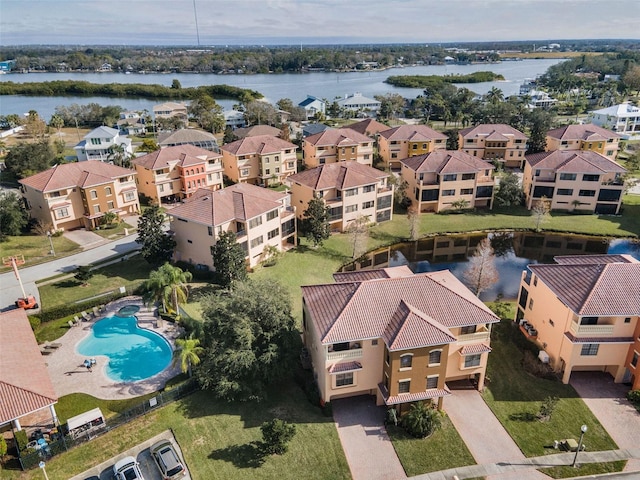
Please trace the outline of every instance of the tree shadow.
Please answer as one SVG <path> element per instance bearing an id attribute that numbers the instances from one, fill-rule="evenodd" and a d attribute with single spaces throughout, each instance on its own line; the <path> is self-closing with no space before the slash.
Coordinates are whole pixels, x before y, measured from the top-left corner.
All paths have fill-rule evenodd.
<path id="1" fill-rule="evenodd" d="M 533 414 L 529 412 L 518 412 L 520 413 L 516 413 L 509 415 L 509 419 L 513 421 L 526 422 L 532 422 L 536 420 L 537 419 L 536 415 Z"/>
<path id="2" fill-rule="evenodd" d="M 83 283 L 74 279 L 69 279 L 56 283 L 56 287 L 63 288 L 74 288 L 79 286 Z"/>
<path id="3" fill-rule="evenodd" d="M 265 456 L 262 446 L 262 442 L 255 441 L 250 443 L 242 445 L 233 445 L 212 451 L 208 456 L 209 459 L 216 460 L 220 460 L 232 463 L 236 468 L 258 468 L 264 464 Z"/>

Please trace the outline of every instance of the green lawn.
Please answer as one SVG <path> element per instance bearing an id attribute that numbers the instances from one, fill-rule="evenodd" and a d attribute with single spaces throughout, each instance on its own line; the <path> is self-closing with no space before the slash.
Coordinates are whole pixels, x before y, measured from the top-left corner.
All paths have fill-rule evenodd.
<path id="1" fill-rule="evenodd" d="M 4 257 L 16 255 L 23 255 L 25 260 L 25 266 L 30 266 L 56 259 L 50 253 L 51 248 L 48 236 L 28 235 L 22 236 L 10 236 L 4 241 L 0 243 L 0 257 Z M 51 238 L 54 248 L 57 257 L 64 256 L 80 252 L 81 248 L 75 243 L 62 236 Z M 11 268 L 0 265 L 0 272 L 6 272 Z"/>
<path id="2" fill-rule="evenodd" d="M 102 229 L 98 230 L 94 230 L 94 234 L 95 233 L 106 239 L 116 239 L 124 235 L 124 230 L 127 229 L 129 234 L 133 233 L 135 231 L 134 227 L 133 227 L 125 222 L 121 222 L 112 228 Z"/>

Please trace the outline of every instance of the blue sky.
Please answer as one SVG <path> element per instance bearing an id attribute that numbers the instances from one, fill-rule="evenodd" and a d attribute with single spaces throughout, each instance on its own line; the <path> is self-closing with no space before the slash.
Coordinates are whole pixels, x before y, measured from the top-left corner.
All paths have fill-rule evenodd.
<path id="1" fill-rule="evenodd" d="M 201 45 L 237 44 L 312 43 L 426 43 L 476 41 L 617 38 L 640 39 L 640 0 L 310 0 L 195 0 Z M 0 43 L 4 45 L 25 44 L 144 44 L 195 45 L 197 41 L 193 0 L 0 0 Z"/>

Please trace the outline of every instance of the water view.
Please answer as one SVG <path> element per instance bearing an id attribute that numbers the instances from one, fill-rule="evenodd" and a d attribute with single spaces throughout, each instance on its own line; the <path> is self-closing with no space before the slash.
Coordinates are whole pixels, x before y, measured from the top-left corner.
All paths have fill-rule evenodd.
<path id="1" fill-rule="evenodd" d="M 554 256 L 597 254 L 629 254 L 640 261 L 640 241 L 633 239 L 610 239 L 603 237 L 598 237 L 552 234 L 539 234 L 527 232 L 497 232 L 489 234 L 459 235 L 449 235 L 429 237 L 413 242 L 400 243 L 371 252 L 360 261 L 344 267 L 343 271 L 407 265 L 415 273 L 430 272 L 448 269 L 461 281 L 468 264 L 468 258 L 473 255 L 478 244 L 488 236 L 496 256 L 495 262 L 499 275 L 499 280 L 492 288 L 482 293 L 479 297 L 484 301 L 494 301 L 500 296 L 506 299 L 516 299 L 522 272 L 528 264 L 543 263 L 553 263 Z"/>

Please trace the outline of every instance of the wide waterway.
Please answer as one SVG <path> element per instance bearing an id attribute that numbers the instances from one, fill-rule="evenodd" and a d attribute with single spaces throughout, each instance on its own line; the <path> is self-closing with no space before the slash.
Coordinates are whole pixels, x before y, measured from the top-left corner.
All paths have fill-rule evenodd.
<path id="1" fill-rule="evenodd" d="M 383 82 L 391 75 L 440 75 L 465 74 L 481 71 L 491 71 L 504 77 L 505 81 L 458 85 L 468 88 L 478 94 L 484 94 L 494 87 L 501 89 L 505 96 L 517 94 L 523 81 L 544 74 L 549 67 L 563 61 L 562 59 L 537 59 L 535 60 L 507 61 L 491 64 L 439 65 L 393 68 L 381 71 L 325 72 L 241 75 L 192 74 L 187 73 L 152 74 L 96 73 L 34 73 L 1 75 L 0 82 L 11 81 L 21 83 L 60 80 L 80 80 L 95 83 L 134 83 L 171 85 L 174 78 L 178 79 L 183 87 L 219 84 L 225 84 L 258 91 L 272 104 L 283 98 L 290 98 L 296 105 L 309 95 L 329 100 L 358 92 L 368 97 L 390 93 L 397 93 L 407 98 L 414 98 L 423 93 L 423 89 L 395 87 Z M 119 105 L 128 110 L 150 110 L 161 101 L 135 98 L 0 96 L 0 114 L 25 113 L 32 109 L 37 111 L 44 119 L 49 119 L 59 105 L 98 103 L 102 105 Z M 219 103 L 229 110 L 236 101 L 219 99 Z"/>

